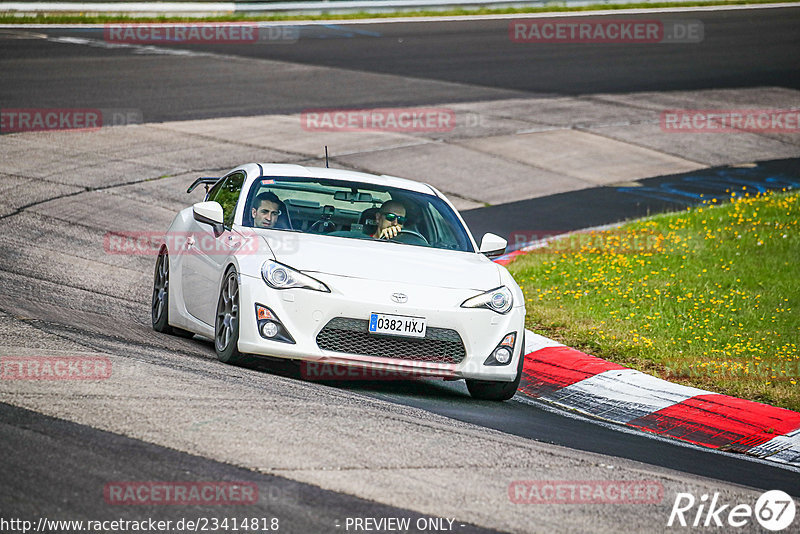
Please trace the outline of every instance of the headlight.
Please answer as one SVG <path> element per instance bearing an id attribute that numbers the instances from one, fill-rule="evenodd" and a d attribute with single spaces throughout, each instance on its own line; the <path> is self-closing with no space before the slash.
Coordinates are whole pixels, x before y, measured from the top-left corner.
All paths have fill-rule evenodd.
<path id="1" fill-rule="evenodd" d="M 505 286 L 500 287 L 468 299 L 462 303 L 461 307 L 470 308 L 487 308 L 501 314 L 505 314 L 509 312 L 513 305 L 513 296 L 511 290 Z"/>
<path id="2" fill-rule="evenodd" d="M 264 280 L 270 287 L 277 289 L 302 288 L 325 292 L 330 292 L 329 288 L 323 283 L 315 279 L 287 266 L 271 260 L 267 260 L 262 266 L 261 272 Z"/>

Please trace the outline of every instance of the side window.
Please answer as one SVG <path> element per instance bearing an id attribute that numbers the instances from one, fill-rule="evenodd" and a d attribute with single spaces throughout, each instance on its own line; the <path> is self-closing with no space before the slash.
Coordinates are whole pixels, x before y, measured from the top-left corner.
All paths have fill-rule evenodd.
<path id="1" fill-rule="evenodd" d="M 232 226 L 234 218 L 236 205 L 240 195 L 245 178 L 244 172 L 236 172 L 224 178 L 213 187 L 209 192 L 207 201 L 216 201 L 222 206 L 224 218 L 223 217 L 224 225 L 229 228 Z"/>
<path id="2" fill-rule="evenodd" d="M 454 250 L 469 251 L 472 249 L 467 237 L 463 232 L 457 232 L 456 229 L 461 227 L 459 222 L 452 215 L 450 221 L 446 218 L 444 214 L 432 204 L 428 203 L 426 212 L 430 215 L 432 224 L 431 233 L 431 243 L 434 247 Z"/>
<path id="3" fill-rule="evenodd" d="M 442 216 L 432 205 L 428 204 L 427 208 L 433 222 L 435 237 L 435 241 L 442 242 L 454 242 L 455 238 Z"/>

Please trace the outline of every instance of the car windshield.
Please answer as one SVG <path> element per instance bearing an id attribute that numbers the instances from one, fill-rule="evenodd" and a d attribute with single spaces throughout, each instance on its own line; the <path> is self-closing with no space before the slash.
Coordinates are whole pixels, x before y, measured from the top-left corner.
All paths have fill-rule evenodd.
<path id="1" fill-rule="evenodd" d="M 378 239 L 382 230 L 388 226 L 397 226 L 385 240 L 403 244 L 469 252 L 475 252 L 465 229 L 450 206 L 437 196 L 401 189 L 371 184 L 315 178 L 281 177 L 261 177 L 254 182 L 248 193 L 243 218 L 243 226 L 310 233 L 353 239 Z"/>

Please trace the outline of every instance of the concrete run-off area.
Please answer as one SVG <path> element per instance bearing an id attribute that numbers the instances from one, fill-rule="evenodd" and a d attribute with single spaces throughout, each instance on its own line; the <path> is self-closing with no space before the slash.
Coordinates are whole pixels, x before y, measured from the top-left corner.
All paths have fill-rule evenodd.
<path id="1" fill-rule="evenodd" d="M 301 115 L 276 115 L 120 126 L 83 132 L 59 131 L 18 133 L 0 136 L 0 187 L 5 201 L 0 208 L 0 300 L 0 356 L 103 356 L 114 371 L 103 380 L 49 382 L 17 380 L 0 381 L 0 393 L 6 403 L 188 453 L 423 513 L 513 532 L 651 532 L 665 529 L 677 493 L 718 494 L 721 503 L 755 503 L 760 491 L 615 457 L 578 451 L 525 439 L 397 404 L 258 370 L 230 367 L 215 361 L 209 342 L 160 336 L 151 330 L 149 313 L 154 256 L 107 254 L 102 245 L 108 231 L 164 231 L 178 210 L 202 199 L 202 187 L 187 196 L 185 188 L 196 176 L 215 175 L 247 161 L 321 164 L 326 144 L 331 154 L 331 166 L 391 174 L 429 182 L 449 194 L 459 208 L 474 208 L 604 185 L 635 183 L 639 179 L 719 165 L 800 156 L 800 139 L 791 134 L 678 134 L 661 130 L 659 115 L 664 108 L 789 107 L 797 102 L 798 92 L 779 88 L 594 96 L 576 98 L 503 100 L 438 106 L 453 111 L 456 122 L 451 130 L 432 132 L 321 131 L 302 127 Z M 569 480 L 631 483 L 664 490 L 639 503 L 536 503 L 530 489 L 545 482 Z M 757 530 L 752 523 L 741 531 Z"/>
<path id="2" fill-rule="evenodd" d="M 650 177 L 687 172 L 715 166 L 800 156 L 800 133 L 742 131 L 731 133 L 669 131 L 663 127 L 662 113 L 671 109 L 792 109 L 800 92 L 783 88 L 759 88 L 530 99 L 511 99 L 424 107 L 422 111 L 447 116 L 445 127 L 428 128 L 422 123 L 349 121 L 364 116 L 364 110 L 332 110 L 330 121 L 308 121 L 309 113 L 184 121 L 105 128 L 90 132 L 52 131 L 4 136 L 1 170 L 6 186 L 38 191 L 48 182 L 41 199 L 56 191 L 65 194 L 89 187 L 144 181 L 194 172 L 218 172 L 248 161 L 320 164 L 327 145 L 333 166 L 396 175 L 430 183 L 446 193 L 460 210 L 481 207 L 605 185 L 628 184 Z M 405 110 L 397 108 L 388 111 L 390 117 L 402 118 Z M 13 200 L 2 208 L 8 213 L 20 205 Z"/>

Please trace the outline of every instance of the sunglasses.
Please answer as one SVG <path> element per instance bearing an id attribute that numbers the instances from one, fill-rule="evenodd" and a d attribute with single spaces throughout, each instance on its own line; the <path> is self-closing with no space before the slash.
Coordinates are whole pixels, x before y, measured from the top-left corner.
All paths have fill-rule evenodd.
<path id="1" fill-rule="evenodd" d="M 390 212 L 391 213 L 381 213 L 381 214 L 387 221 L 392 222 L 396 219 L 398 223 L 398 224 L 402 225 L 406 223 L 407 217 L 405 216 L 400 216 Z"/>

